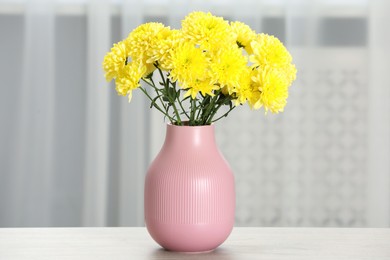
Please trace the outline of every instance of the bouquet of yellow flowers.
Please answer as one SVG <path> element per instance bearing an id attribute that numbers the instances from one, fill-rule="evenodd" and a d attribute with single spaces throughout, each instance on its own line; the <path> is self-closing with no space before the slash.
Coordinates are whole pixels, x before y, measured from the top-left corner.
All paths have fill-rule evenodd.
<path id="1" fill-rule="evenodd" d="M 191 12 L 182 22 L 182 28 L 178 30 L 171 29 L 160 23 L 145 23 L 133 30 L 126 39 L 115 44 L 104 58 L 103 65 L 105 76 L 108 81 L 115 79 L 116 90 L 119 95 L 127 96 L 131 100 L 133 90 L 139 89 L 150 99 L 150 106 L 155 108 L 166 116 L 173 125 L 208 125 L 226 116 L 236 107 L 246 103 L 253 109 L 264 107 L 265 111 L 276 113 L 283 111 L 288 95 L 288 88 L 296 78 L 296 69 L 292 63 L 292 57 L 284 46 L 276 37 L 265 34 L 257 34 L 248 26 L 241 22 L 229 22 L 220 17 L 216 17 L 209 13 L 199 12 Z M 215 119 L 217 111 L 224 106 L 228 106 L 224 113 Z M 158 71 L 161 81 L 156 84 L 153 78 L 153 73 Z M 141 85 L 142 80 L 145 84 Z"/>

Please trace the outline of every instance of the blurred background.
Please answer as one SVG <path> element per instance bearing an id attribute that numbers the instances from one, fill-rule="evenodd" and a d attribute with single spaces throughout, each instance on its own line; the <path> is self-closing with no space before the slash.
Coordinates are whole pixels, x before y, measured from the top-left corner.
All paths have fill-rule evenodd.
<path id="1" fill-rule="evenodd" d="M 104 55 L 114 43 L 124 38 L 137 26 L 144 22 L 158 21 L 177 29 L 187 13 L 196 10 L 209 11 L 230 20 L 238 20 L 246 23 L 257 31 L 276 35 L 290 50 L 298 70 L 297 81 L 292 85 L 285 113 L 275 115 L 240 107 L 216 125 L 216 137 L 221 150 L 231 165 L 235 174 L 237 195 L 236 226 L 323 226 L 346 227 L 390 227 L 390 79 L 390 1 L 382 0 L 262 0 L 218 1 L 142 0 L 56 0 L 0 0 L 0 227 L 71 226 L 143 226 L 143 186 L 145 173 L 149 164 L 159 150 L 164 139 L 165 123 L 157 111 L 150 111 L 148 101 L 136 90 L 130 105 L 124 97 L 118 97 L 112 85 L 105 82 L 101 65 Z"/>

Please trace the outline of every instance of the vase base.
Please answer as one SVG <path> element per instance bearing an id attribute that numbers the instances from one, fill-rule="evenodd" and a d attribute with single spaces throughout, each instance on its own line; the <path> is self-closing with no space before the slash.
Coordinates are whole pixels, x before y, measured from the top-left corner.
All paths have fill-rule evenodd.
<path id="1" fill-rule="evenodd" d="M 175 251 L 167 249 L 164 248 L 165 251 L 170 252 L 178 253 L 183 254 L 205 254 L 213 252 L 215 249 L 208 250 L 204 251 L 197 251 L 191 252 L 193 251 L 188 252 L 182 251 Z"/>
<path id="2" fill-rule="evenodd" d="M 197 252 L 201 253 L 214 250 L 224 242 L 231 232 L 233 225 L 233 217 L 228 223 L 224 223 L 192 224 L 170 223 L 165 223 L 153 220 L 149 222 L 146 217 L 146 226 L 148 231 L 154 240 L 164 249 L 174 252 Z"/>

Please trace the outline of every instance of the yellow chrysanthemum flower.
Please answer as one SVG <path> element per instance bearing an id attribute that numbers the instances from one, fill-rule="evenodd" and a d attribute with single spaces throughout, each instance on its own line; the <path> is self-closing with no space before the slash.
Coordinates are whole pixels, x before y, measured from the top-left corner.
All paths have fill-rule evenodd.
<path id="1" fill-rule="evenodd" d="M 214 90 L 218 89 L 218 86 L 213 85 L 210 78 L 206 78 L 205 80 L 201 80 L 195 79 L 189 82 L 186 83 L 190 85 L 191 86 L 185 89 L 189 89 L 188 90 L 184 95 L 184 97 L 191 96 L 193 100 L 199 92 L 202 93 L 203 96 L 207 95 L 214 96 L 213 91 Z"/>
<path id="2" fill-rule="evenodd" d="M 166 39 L 170 34 L 170 29 L 162 24 L 160 23 L 155 23 L 146 23 L 139 26 L 131 32 L 126 40 L 126 45 L 128 46 L 129 54 L 133 60 L 141 60 L 147 67 L 146 75 L 152 72 L 156 68 L 152 65 L 156 60 L 156 53 L 160 51 L 159 46 L 161 41 Z"/>
<path id="3" fill-rule="evenodd" d="M 253 91 L 251 84 L 251 69 L 247 67 L 245 70 L 240 73 L 239 83 L 240 84 L 233 89 L 234 93 L 232 93 L 235 99 L 234 100 L 234 104 L 237 106 L 241 104 L 245 104 L 248 100 L 252 99 Z"/>
<path id="4" fill-rule="evenodd" d="M 128 54 L 128 50 L 126 45 L 125 42 L 121 41 L 116 44 L 113 45 L 110 52 L 107 53 L 104 58 L 103 64 L 103 68 L 105 72 L 105 77 L 107 81 L 111 81 L 112 79 L 117 77 L 119 74 L 123 73 Z"/>
<path id="5" fill-rule="evenodd" d="M 232 30 L 227 21 L 225 21 L 222 17 L 218 17 L 214 16 L 210 13 L 198 12 L 191 12 L 182 22 L 182 28 L 183 36 L 187 39 L 198 45 L 200 45 L 202 49 L 208 49 L 206 50 L 214 49 L 219 47 L 223 44 L 234 44 L 235 36 Z"/>
<path id="6" fill-rule="evenodd" d="M 183 40 L 182 34 L 180 30 L 171 30 L 168 36 L 157 43 L 157 46 L 154 48 L 152 48 L 151 55 L 151 60 L 153 61 L 157 61 L 159 65 L 160 68 L 164 70 L 169 70 L 173 69 L 172 58 L 172 54 L 175 50 L 180 44 Z"/>
<path id="7" fill-rule="evenodd" d="M 128 95 L 129 101 L 130 103 L 132 96 L 132 91 L 140 86 L 140 80 L 145 74 L 147 69 L 145 65 L 140 62 L 133 61 L 125 66 L 125 68 L 122 74 L 117 77 L 115 82 L 116 86 L 116 90 L 118 94 L 124 96 Z"/>
<path id="8" fill-rule="evenodd" d="M 252 81 L 251 80 L 251 85 L 250 90 L 251 88 L 251 94 L 249 98 L 248 99 L 248 103 L 251 109 L 256 109 L 254 110 L 260 109 L 262 105 L 260 101 L 261 96 L 261 92 L 258 90 L 258 86 Z"/>
<path id="9" fill-rule="evenodd" d="M 287 102 L 288 93 L 288 89 L 290 82 L 290 78 L 281 71 L 281 70 L 267 66 L 263 68 L 259 68 L 255 74 L 252 78 L 252 83 L 254 87 L 254 96 L 250 100 L 250 104 L 255 110 L 263 106 L 266 112 L 269 110 L 274 113 L 282 112 Z M 259 91 L 258 99 L 253 99 L 257 96 L 256 93 L 257 91 Z"/>
<path id="10" fill-rule="evenodd" d="M 250 56 L 250 61 L 254 64 L 253 67 L 262 66 L 270 66 L 277 67 L 284 66 L 292 62 L 292 57 L 283 44 L 276 37 L 265 34 L 259 34 L 255 40 L 251 42 L 251 46 L 254 54 Z"/>
<path id="11" fill-rule="evenodd" d="M 213 87 L 209 78 L 208 73 L 208 69 L 209 63 L 203 51 L 195 46 L 189 42 L 185 42 L 177 47 L 175 51 L 172 54 L 172 64 L 173 68 L 170 72 L 170 77 L 172 81 L 178 81 L 183 89 L 189 89 L 192 97 L 194 98 L 196 94 L 199 89 L 203 89 L 202 93 L 212 95 L 211 89 L 210 92 L 203 84 L 204 81 L 211 85 L 210 89 Z"/>
<path id="12" fill-rule="evenodd" d="M 220 49 L 216 54 L 211 56 L 210 72 L 213 82 L 218 83 L 222 87 L 226 86 L 231 93 L 233 88 L 239 85 L 240 76 L 247 68 L 247 58 L 243 55 L 242 50 L 236 46 L 232 46 L 234 47 Z"/>
<path id="13" fill-rule="evenodd" d="M 253 52 L 251 45 L 251 42 L 256 39 L 256 33 L 247 25 L 241 22 L 237 21 L 235 22 L 231 22 L 230 25 L 235 35 L 235 38 L 237 43 L 241 48 L 241 46 L 246 50 L 248 54 L 252 54 Z"/>
<path id="14" fill-rule="evenodd" d="M 279 69 L 282 72 L 280 73 L 284 73 L 286 78 L 288 79 L 288 85 L 291 85 L 294 80 L 295 82 L 297 70 L 294 64 L 289 64 L 284 67 Z"/>
<path id="15" fill-rule="evenodd" d="M 179 37 L 178 30 L 171 30 L 167 27 L 165 27 L 160 30 L 157 33 L 150 43 L 150 48 L 146 51 L 146 55 L 148 58 L 147 63 L 153 63 L 169 52 L 169 48 L 173 46 L 171 43 Z"/>

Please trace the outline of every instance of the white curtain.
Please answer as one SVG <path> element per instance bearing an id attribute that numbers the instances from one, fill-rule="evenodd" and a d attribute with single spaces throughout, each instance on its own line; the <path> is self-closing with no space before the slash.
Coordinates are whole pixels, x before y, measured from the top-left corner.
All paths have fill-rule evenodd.
<path id="1" fill-rule="evenodd" d="M 236 110 L 226 119 L 217 123 L 217 139 L 220 147 L 234 170 L 237 188 L 236 226 L 333 226 L 390 227 L 390 109 L 389 105 L 390 33 L 388 29 L 390 5 L 386 0 L 291 1 L 251 0 L 234 1 L 122 0 L 75 0 L 71 1 L 29 0 L 0 0 L 0 227 L 13 226 L 143 226 L 143 181 L 147 167 L 158 151 L 163 141 L 165 128 L 163 118 L 150 108 L 142 93 L 135 93 L 131 103 L 115 94 L 113 85 L 105 82 L 100 64 L 113 43 L 127 36 L 130 31 L 143 22 L 159 21 L 176 28 L 188 12 L 196 10 L 208 11 L 231 20 L 243 21 L 259 32 L 274 34 L 284 42 L 292 53 L 298 69 L 298 79 L 292 87 L 286 110 L 283 114 L 273 115 L 242 108 Z"/>

